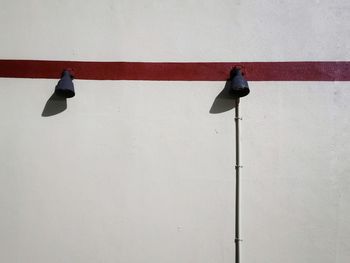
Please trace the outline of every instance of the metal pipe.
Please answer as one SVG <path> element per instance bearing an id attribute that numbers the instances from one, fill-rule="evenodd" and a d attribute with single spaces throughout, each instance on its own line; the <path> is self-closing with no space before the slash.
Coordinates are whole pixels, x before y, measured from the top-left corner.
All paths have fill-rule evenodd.
<path id="1" fill-rule="evenodd" d="M 235 167 L 236 175 L 235 199 L 235 263 L 240 263 L 240 242 L 242 241 L 240 238 L 240 211 L 239 207 L 240 201 L 240 168 L 242 168 L 242 166 L 240 166 L 240 155 L 239 134 L 239 120 L 242 120 L 239 116 L 239 103 L 240 99 L 236 97 L 235 102 L 235 119 L 236 141 L 235 140 L 236 147 L 236 163 Z"/>

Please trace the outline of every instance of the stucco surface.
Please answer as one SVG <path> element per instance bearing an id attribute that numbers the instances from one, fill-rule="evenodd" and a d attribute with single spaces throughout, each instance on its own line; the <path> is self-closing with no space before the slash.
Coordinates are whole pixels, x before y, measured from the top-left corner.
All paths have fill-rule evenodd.
<path id="1" fill-rule="evenodd" d="M 67 100 L 67 109 L 59 114 L 48 117 L 41 116 L 46 103 L 54 91 L 57 80 L 33 79 L 4 79 L 0 80 L 0 262 L 13 263 L 75 262 L 79 263 L 114 262 L 136 263 L 163 262 L 201 263 L 234 262 L 234 110 L 216 114 L 209 113 L 217 94 L 224 88 L 225 82 L 75 81 L 76 97 Z M 248 61 L 349 60 L 349 1 L 124 1 L 17 1 L 2 1 L 0 12 L 1 58 L 118 61 Z M 242 161 L 242 262 L 291 263 L 347 263 L 350 258 L 349 129 L 350 82 L 250 82 L 251 94 L 241 101 L 242 129 L 241 133 Z"/>

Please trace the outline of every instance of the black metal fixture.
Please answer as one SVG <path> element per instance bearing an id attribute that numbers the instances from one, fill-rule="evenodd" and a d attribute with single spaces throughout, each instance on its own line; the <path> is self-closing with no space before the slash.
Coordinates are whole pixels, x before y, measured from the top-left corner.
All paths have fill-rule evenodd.
<path id="1" fill-rule="evenodd" d="M 241 68 L 237 67 L 235 67 L 231 72 L 229 82 L 230 80 L 230 94 L 236 98 L 244 97 L 244 96 L 248 95 L 250 91 L 247 80 L 244 77 L 244 73 L 242 73 Z"/>
<path id="2" fill-rule="evenodd" d="M 229 78 L 230 84 L 230 93 L 235 100 L 235 119 L 236 141 L 236 163 L 235 167 L 236 175 L 235 200 L 235 263 L 240 263 L 240 242 L 242 241 L 240 238 L 240 178 L 240 170 L 242 167 L 240 163 L 240 153 L 239 130 L 239 120 L 243 120 L 239 115 L 239 107 L 240 97 L 243 97 L 249 94 L 250 91 L 247 80 L 244 78 L 244 74 L 239 67 L 235 67 L 231 72 L 230 79 Z"/>
<path id="3" fill-rule="evenodd" d="M 74 84 L 73 83 L 74 75 L 71 69 L 65 69 L 62 74 L 61 78 L 57 85 L 55 89 L 55 94 L 57 94 L 59 96 L 66 98 L 70 98 L 75 96 Z"/>

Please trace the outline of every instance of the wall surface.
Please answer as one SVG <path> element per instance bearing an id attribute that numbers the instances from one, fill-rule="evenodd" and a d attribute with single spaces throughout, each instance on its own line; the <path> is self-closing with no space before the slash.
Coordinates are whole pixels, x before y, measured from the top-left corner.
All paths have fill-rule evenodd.
<path id="1" fill-rule="evenodd" d="M 225 82 L 107 81 L 75 80 L 76 97 L 67 100 L 67 109 L 59 114 L 46 117 L 41 116 L 58 80 L 48 79 L 19 79 L 1 78 L 0 83 L 0 262 L 13 263 L 98 263 L 118 262 L 125 263 L 174 262 L 191 263 L 234 262 L 234 110 L 216 114 L 209 113 L 217 95 L 224 88 Z M 321 1 L 253 0 L 159 1 L 113 0 L 85 1 L 2 0 L 0 12 L 1 59 L 30 59 L 104 61 L 350 61 L 350 3 L 346 0 Z M 242 161 L 242 262 L 277 263 L 345 263 L 350 261 L 350 166 L 348 160 L 350 153 L 349 82 L 250 82 L 251 94 L 241 101 L 242 129 L 241 133 Z M 58 107 L 60 102 L 53 100 L 51 104 Z"/>

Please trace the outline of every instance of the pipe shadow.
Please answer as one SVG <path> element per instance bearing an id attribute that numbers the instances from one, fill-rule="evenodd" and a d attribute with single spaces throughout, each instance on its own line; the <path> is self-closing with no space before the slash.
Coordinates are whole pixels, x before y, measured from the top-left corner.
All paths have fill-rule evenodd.
<path id="1" fill-rule="evenodd" d="M 237 97 L 230 94 L 230 90 L 231 82 L 230 80 L 227 80 L 223 89 L 217 96 L 214 101 L 209 111 L 210 114 L 216 114 L 225 112 L 235 108 L 236 102 Z"/>
<path id="2" fill-rule="evenodd" d="M 66 110 L 67 108 L 67 99 L 64 97 L 60 96 L 55 93 L 53 93 L 49 99 L 47 101 L 41 115 L 43 117 L 48 117 L 53 116 L 62 112 Z"/>

